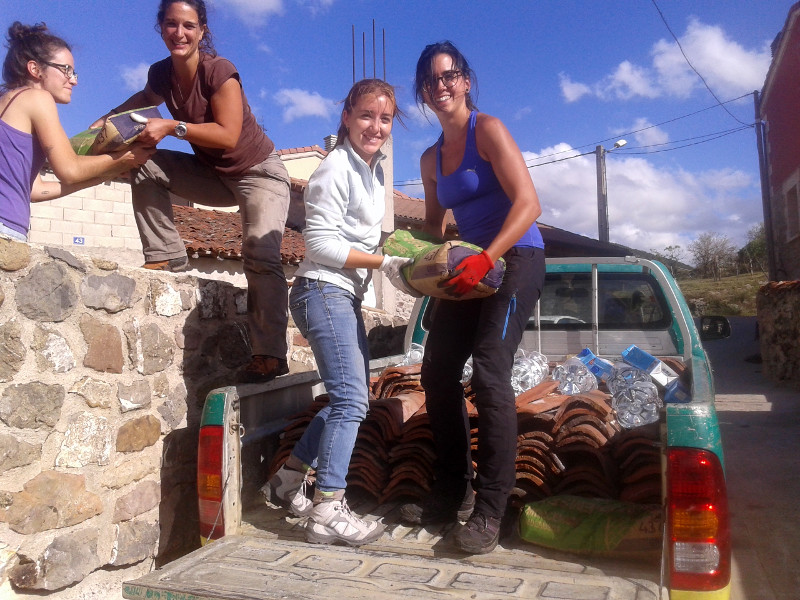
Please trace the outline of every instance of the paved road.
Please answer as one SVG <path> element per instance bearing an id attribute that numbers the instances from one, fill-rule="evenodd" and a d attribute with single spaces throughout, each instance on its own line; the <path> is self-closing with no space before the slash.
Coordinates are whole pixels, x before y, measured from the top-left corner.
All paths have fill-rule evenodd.
<path id="1" fill-rule="evenodd" d="M 731 318 L 733 334 L 730 339 L 704 343 L 715 374 L 718 412 L 725 456 L 732 526 L 733 558 L 731 600 L 797 600 L 800 596 L 800 468 L 800 389 L 769 383 L 761 374 L 761 365 L 748 359 L 759 354 L 759 344 L 755 337 L 755 318 Z"/>

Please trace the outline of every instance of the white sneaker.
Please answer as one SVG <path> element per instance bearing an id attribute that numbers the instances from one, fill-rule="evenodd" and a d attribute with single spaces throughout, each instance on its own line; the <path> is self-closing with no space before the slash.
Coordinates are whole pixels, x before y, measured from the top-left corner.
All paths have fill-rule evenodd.
<path id="1" fill-rule="evenodd" d="M 290 469 L 283 465 L 268 481 L 260 490 L 267 501 L 279 504 L 289 509 L 291 513 L 298 517 L 307 516 L 313 508 L 313 504 L 306 494 L 309 472 L 304 473 Z"/>
<path id="2" fill-rule="evenodd" d="M 374 541 L 382 535 L 386 526 L 380 521 L 368 521 L 360 518 L 351 512 L 345 500 L 322 501 L 313 507 L 305 526 L 306 540 L 311 543 L 329 544 L 339 541 L 352 546 L 357 546 Z"/>

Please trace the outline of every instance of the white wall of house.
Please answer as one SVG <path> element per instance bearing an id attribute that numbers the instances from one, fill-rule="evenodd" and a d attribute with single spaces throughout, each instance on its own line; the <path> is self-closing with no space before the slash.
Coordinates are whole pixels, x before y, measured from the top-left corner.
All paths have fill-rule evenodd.
<path id="1" fill-rule="evenodd" d="M 84 250 L 105 249 L 114 251 L 107 256 L 123 264 L 142 264 L 142 246 L 134 218 L 131 200 L 130 184 L 121 179 L 104 183 L 55 200 L 31 204 L 31 227 L 28 238 L 31 243 Z M 45 174 L 44 179 L 57 180 L 53 174 Z"/>

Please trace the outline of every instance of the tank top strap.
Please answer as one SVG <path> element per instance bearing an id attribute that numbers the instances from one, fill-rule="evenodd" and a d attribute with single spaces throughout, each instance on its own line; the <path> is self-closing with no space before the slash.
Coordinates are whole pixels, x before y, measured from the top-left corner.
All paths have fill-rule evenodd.
<path id="1" fill-rule="evenodd" d="M 9 107 L 19 95 L 32 88 L 25 87 L 17 93 L 12 97 L 4 108 L 2 112 L 0 112 L 0 119 L 3 116 Z"/>
<path id="2" fill-rule="evenodd" d="M 468 124 L 468 129 L 464 155 L 464 160 L 469 159 L 470 162 L 474 162 L 475 157 L 478 155 L 475 130 L 477 118 L 477 111 L 471 111 Z"/>

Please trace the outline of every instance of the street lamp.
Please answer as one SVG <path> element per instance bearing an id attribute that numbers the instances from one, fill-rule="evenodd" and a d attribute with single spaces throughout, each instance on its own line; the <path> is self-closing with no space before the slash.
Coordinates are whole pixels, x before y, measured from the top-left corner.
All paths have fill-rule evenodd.
<path id="1" fill-rule="evenodd" d="M 602 145 L 598 145 L 595 150 L 597 171 L 597 194 L 598 216 L 598 237 L 601 242 L 609 243 L 609 228 L 605 158 L 605 154 L 626 145 L 626 140 L 622 139 L 616 142 L 611 150 L 606 151 Z"/>

